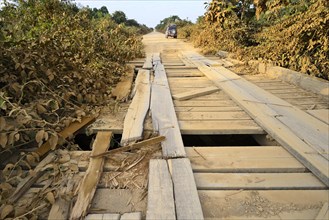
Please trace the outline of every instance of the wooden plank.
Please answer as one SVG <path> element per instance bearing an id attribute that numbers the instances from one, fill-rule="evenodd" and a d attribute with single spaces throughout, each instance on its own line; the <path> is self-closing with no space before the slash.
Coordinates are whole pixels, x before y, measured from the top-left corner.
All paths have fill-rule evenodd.
<path id="1" fill-rule="evenodd" d="M 125 146 L 132 142 L 142 139 L 143 127 L 144 121 L 149 108 L 150 102 L 151 87 L 150 86 L 150 71 L 143 70 L 138 73 L 139 77 L 141 78 L 136 86 L 136 93 L 128 109 L 124 122 L 123 132 L 121 141 L 121 145 Z"/>
<path id="2" fill-rule="evenodd" d="M 194 173 L 194 177 L 196 182 L 197 188 L 200 190 L 238 190 L 242 189 L 251 190 L 258 190 L 275 189 L 279 190 L 288 189 L 326 189 L 327 187 L 311 173 Z"/>
<path id="3" fill-rule="evenodd" d="M 95 194 L 89 213 L 97 214 L 104 213 L 120 213 L 141 212 L 145 212 L 146 208 L 147 198 L 145 195 L 145 189 L 140 189 L 136 188 L 130 189 L 116 189 L 102 188 L 98 188 Z"/>
<path id="4" fill-rule="evenodd" d="M 78 190 L 78 195 L 77 200 L 72 210 L 71 214 L 70 219 L 79 219 L 85 217 L 91 204 L 90 204 L 94 196 L 96 190 L 97 184 L 99 180 L 103 170 L 104 158 L 90 158 L 89 166 Z M 91 155 L 96 155 L 107 151 L 110 145 L 112 134 L 111 132 L 98 132 L 93 147 Z"/>
<path id="5" fill-rule="evenodd" d="M 326 123 L 327 124 L 329 124 L 329 109 L 321 109 L 317 110 L 307 110 L 308 113 L 320 120 Z"/>
<path id="6" fill-rule="evenodd" d="M 115 214 L 109 213 L 111 214 L 88 214 L 85 219 L 86 220 L 120 220 L 120 216 L 122 215 L 118 214 L 113 213 Z"/>
<path id="7" fill-rule="evenodd" d="M 130 67 L 126 72 L 120 79 L 120 81 L 113 90 L 112 89 L 111 95 L 116 98 L 116 100 L 125 102 L 128 100 L 130 92 L 131 92 L 133 80 L 134 78 L 134 70 L 132 66 L 130 66 Z"/>
<path id="8" fill-rule="evenodd" d="M 169 167 L 172 177 L 174 189 L 175 205 L 176 209 L 176 213 L 177 219 L 203 219 L 203 215 L 202 210 L 195 183 L 191 166 L 189 159 L 185 158 L 176 159 L 168 160 Z"/>
<path id="9" fill-rule="evenodd" d="M 179 107 L 175 107 L 176 114 L 178 112 L 228 112 L 226 111 L 235 112 L 239 112 L 243 111 L 240 107 L 236 106 L 228 107 L 194 107 L 181 107 L 177 106 Z"/>
<path id="10" fill-rule="evenodd" d="M 171 71 L 172 72 L 167 72 L 167 77 L 201 77 L 205 75 L 199 71 L 186 71 L 182 72 L 182 71 L 177 72 Z"/>
<path id="11" fill-rule="evenodd" d="M 190 100 L 184 101 L 180 101 L 174 100 L 174 105 L 177 107 L 231 107 L 238 106 L 231 100 L 211 101 L 194 101 Z"/>
<path id="12" fill-rule="evenodd" d="M 272 147 L 268 146 L 264 147 L 241 147 L 235 146 L 233 147 L 197 147 L 193 148 L 187 147 L 186 152 L 188 157 L 191 161 L 192 167 L 194 172 L 212 173 L 216 172 L 229 173 L 227 172 L 239 173 L 244 172 L 257 173 L 262 172 L 266 173 L 273 172 L 283 172 L 288 173 L 305 172 L 306 168 L 290 154 L 286 150 L 281 147 L 276 146 Z"/>
<path id="13" fill-rule="evenodd" d="M 184 146 L 179 128 L 179 127 L 173 104 L 169 87 L 164 68 L 162 64 L 158 64 L 155 68 L 155 73 L 154 80 L 152 84 L 151 104 L 152 120 L 154 130 L 159 132 L 159 134 L 166 137 L 166 140 L 162 142 L 162 148 L 163 156 L 168 158 L 179 157 L 184 157 L 185 155 Z"/>
<path id="14" fill-rule="evenodd" d="M 328 201 L 329 195 L 328 190 L 259 190 L 255 191 L 253 190 L 249 191 L 237 190 L 200 190 L 198 191 L 204 213 L 205 218 L 210 219 L 289 219 L 315 219 L 323 203 Z M 219 203 L 221 207 L 217 207 Z"/>
<path id="15" fill-rule="evenodd" d="M 223 67 L 209 68 L 204 65 L 199 63 L 201 69 L 211 79 L 226 92 L 246 110 L 267 132 L 295 156 L 327 185 L 329 186 L 329 166 L 328 155 L 329 148 L 328 141 L 329 143 L 328 125 L 315 119 L 309 115 L 297 108 L 250 83 Z"/>
<path id="16" fill-rule="evenodd" d="M 176 219 L 175 212 L 175 206 L 172 180 L 169 171 L 167 163 L 165 160 L 159 160 L 151 159 L 149 166 L 149 173 L 148 196 L 148 205 L 147 210 L 146 219 Z"/>
<path id="17" fill-rule="evenodd" d="M 144 69 L 151 70 L 153 68 L 152 61 L 152 54 L 147 54 L 146 57 L 145 61 L 142 68 Z"/>
<path id="18" fill-rule="evenodd" d="M 176 113 L 179 121 L 191 121 L 202 120 L 206 121 L 213 120 L 249 120 L 251 119 L 246 113 L 242 112 L 178 112 Z"/>
<path id="19" fill-rule="evenodd" d="M 328 202 L 325 202 L 323 206 L 315 219 L 318 220 L 322 220 L 329 219 L 329 206 Z"/>
<path id="20" fill-rule="evenodd" d="M 85 219 L 86 220 L 103 220 L 103 214 L 88 214 Z"/>
<path id="21" fill-rule="evenodd" d="M 142 213 L 140 212 L 134 212 L 132 213 L 125 213 L 122 215 L 121 216 L 120 220 L 141 220 L 142 218 Z"/>
<path id="22" fill-rule="evenodd" d="M 201 96 L 207 95 L 213 93 L 217 91 L 219 91 L 218 87 L 206 87 L 208 88 L 199 89 L 195 89 L 197 90 L 182 93 L 173 95 L 173 98 L 177 100 L 185 100 Z"/>
<path id="23" fill-rule="evenodd" d="M 197 135 L 204 134 L 256 134 L 264 134 L 264 130 L 260 127 L 252 120 L 240 120 L 242 121 L 234 120 L 209 121 L 205 121 L 201 120 L 199 121 L 179 121 L 179 126 L 182 134 L 193 134 Z"/>
<path id="24" fill-rule="evenodd" d="M 86 116 L 88 117 L 83 117 L 81 120 L 81 122 L 76 121 L 72 123 L 58 134 L 65 139 L 73 135 L 79 130 L 95 121 L 95 117 L 93 116 Z M 51 150 L 53 146 L 51 146 L 49 139 L 45 144 L 41 145 L 36 151 L 41 157 Z"/>

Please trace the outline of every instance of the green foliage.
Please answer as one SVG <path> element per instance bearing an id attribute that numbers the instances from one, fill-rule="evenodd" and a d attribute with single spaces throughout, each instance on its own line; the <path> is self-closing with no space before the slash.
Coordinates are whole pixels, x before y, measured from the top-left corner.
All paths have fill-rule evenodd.
<path id="1" fill-rule="evenodd" d="M 167 27 L 171 24 L 176 24 L 178 29 L 180 30 L 182 27 L 193 24 L 192 22 L 185 19 L 181 19 L 179 16 L 175 15 L 174 15 L 160 21 L 160 23 L 154 28 L 158 31 L 163 33 L 165 32 Z M 179 31 L 178 32 L 179 34 Z"/>
<path id="2" fill-rule="evenodd" d="M 30 0 L 19 2 L 15 5 L 6 3 L 0 12 L 0 105 L 0 120 L 7 126 L 0 126 L 1 148 L 9 148 L 33 143 L 37 130 L 45 130 L 50 138 L 73 121 L 80 120 L 87 110 L 98 105 L 106 105 L 109 101 L 112 86 L 116 84 L 122 74 L 126 71 L 124 65 L 126 61 L 143 56 L 141 39 L 135 29 L 127 28 L 123 24 L 118 25 L 106 16 L 94 19 L 89 9 L 78 9 L 72 3 L 55 0 L 40 1 Z"/>

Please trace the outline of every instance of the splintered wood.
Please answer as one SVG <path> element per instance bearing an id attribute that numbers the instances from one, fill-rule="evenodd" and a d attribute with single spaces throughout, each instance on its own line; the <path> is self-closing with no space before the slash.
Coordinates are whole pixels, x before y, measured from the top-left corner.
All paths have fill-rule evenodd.
<path id="1" fill-rule="evenodd" d="M 139 140 L 142 138 L 144 120 L 149 108 L 150 100 L 151 87 L 150 86 L 150 70 L 140 70 L 138 73 L 138 82 L 136 85 L 136 91 L 133 99 L 128 109 L 128 111 L 125 117 L 124 124 L 123 132 L 121 141 L 121 145 L 127 145 L 132 142 Z"/>
<path id="2" fill-rule="evenodd" d="M 96 190 L 97 184 L 99 180 L 103 170 L 104 158 L 91 158 L 88 168 L 84 177 L 78 189 L 78 195 L 77 200 L 74 206 L 71 214 L 70 219 L 80 219 L 85 217 L 91 204 L 90 204 L 92 200 Z M 107 151 L 110 145 L 112 134 L 112 132 L 98 132 L 96 139 L 93 145 L 92 154 L 93 155 L 99 154 Z"/>

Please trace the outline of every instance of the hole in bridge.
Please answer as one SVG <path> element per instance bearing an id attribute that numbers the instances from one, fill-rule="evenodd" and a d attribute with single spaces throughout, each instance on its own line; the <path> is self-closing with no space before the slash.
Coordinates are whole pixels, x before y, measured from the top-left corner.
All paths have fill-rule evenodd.
<path id="1" fill-rule="evenodd" d="M 182 135 L 184 146 L 260 146 L 251 135 Z"/>
<path id="2" fill-rule="evenodd" d="M 90 151 L 92 148 L 93 141 L 95 140 L 96 134 L 93 134 L 88 136 L 85 134 L 77 134 L 74 139 L 75 143 L 75 144 L 79 145 L 80 149 L 84 151 Z M 114 134 L 111 141 L 110 148 L 110 149 L 114 149 L 120 147 L 120 143 L 122 136 L 122 134 Z"/>

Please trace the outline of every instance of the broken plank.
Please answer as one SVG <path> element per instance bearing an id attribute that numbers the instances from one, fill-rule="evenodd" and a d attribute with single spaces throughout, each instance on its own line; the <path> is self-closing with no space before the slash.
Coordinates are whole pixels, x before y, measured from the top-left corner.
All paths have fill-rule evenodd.
<path id="1" fill-rule="evenodd" d="M 110 150 L 111 151 L 106 152 L 96 155 L 90 156 L 93 158 L 109 155 L 114 154 L 119 152 L 123 152 L 125 151 L 138 149 L 142 147 L 156 144 L 160 143 L 165 140 L 165 137 L 163 136 L 156 136 L 158 137 L 151 138 L 140 142 L 134 143 L 130 145 L 114 149 Z"/>
<path id="2" fill-rule="evenodd" d="M 76 121 L 72 123 L 62 131 L 59 134 L 61 137 L 65 139 L 73 135 L 79 130 L 95 121 L 95 117 L 93 116 L 89 116 L 87 117 L 83 117 L 81 120 L 81 122 Z M 53 146 L 51 146 L 49 139 L 45 144 L 41 145 L 36 151 L 41 157 L 51 150 Z"/>
<path id="3" fill-rule="evenodd" d="M 148 204 L 147 208 L 146 219 L 176 219 L 175 212 L 175 205 L 174 198 L 173 185 L 168 166 L 166 160 L 161 160 L 151 159 L 149 165 L 149 173 L 148 196 Z"/>
<path id="4" fill-rule="evenodd" d="M 194 178 L 190 162 L 188 158 L 180 158 L 178 159 L 174 159 L 168 160 L 169 167 L 172 177 L 173 184 L 174 188 L 174 192 L 176 212 L 177 219 L 194 219 L 198 220 L 203 219 L 203 214 Z"/>
<path id="5" fill-rule="evenodd" d="M 132 88 L 132 85 L 134 77 L 134 71 L 132 67 L 130 66 L 126 72 L 120 79 L 120 81 L 116 86 L 111 93 L 112 96 L 116 98 L 116 100 L 121 101 L 127 101 Z"/>
<path id="6" fill-rule="evenodd" d="M 74 206 L 71 214 L 70 219 L 80 219 L 85 217 L 87 213 L 96 190 L 97 184 L 99 180 L 103 170 L 104 158 L 91 158 L 89 164 L 88 168 L 84 177 L 78 189 L 78 195 L 77 200 Z M 102 153 L 108 150 L 111 140 L 112 136 L 112 132 L 98 132 L 94 143 L 91 155 L 94 155 Z"/>
<path id="7" fill-rule="evenodd" d="M 326 186 L 317 178 L 311 173 L 194 173 L 194 175 L 197 187 L 200 190 L 238 190 L 242 189 L 249 190 L 259 190 L 274 189 L 278 190 L 289 189 L 302 189 L 306 190 L 313 189 L 326 189 Z"/>
<path id="8" fill-rule="evenodd" d="M 154 130 L 159 132 L 159 134 L 166 137 L 166 140 L 162 142 L 162 148 L 163 156 L 167 158 L 180 157 L 184 157 L 185 155 L 184 146 L 181 135 L 171 96 L 167 79 L 164 68 L 163 64 L 158 64 L 155 69 L 155 73 L 154 80 L 152 84 L 151 104 L 152 120 Z"/>
<path id="9" fill-rule="evenodd" d="M 53 152 L 51 152 L 41 161 L 31 173 L 20 182 L 15 191 L 8 200 L 10 204 L 14 204 L 21 196 L 25 194 L 34 183 L 46 172 L 45 167 L 52 162 L 57 158 L 57 155 Z"/>
<path id="10" fill-rule="evenodd" d="M 123 132 L 121 141 L 121 145 L 126 145 L 130 143 L 142 139 L 143 127 L 144 122 L 150 103 L 150 95 L 151 91 L 150 82 L 150 71 L 139 71 L 140 82 L 137 84 L 136 93 L 128 109 L 128 111 L 125 117 L 124 122 Z"/>
<path id="11" fill-rule="evenodd" d="M 211 86 L 213 87 L 201 88 L 203 89 L 197 89 L 193 91 L 187 92 L 182 93 L 173 95 L 173 98 L 177 100 L 185 100 L 190 99 L 192 98 L 201 96 L 206 95 L 213 93 L 220 90 L 219 89 L 218 87 Z"/>

